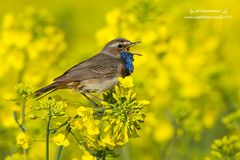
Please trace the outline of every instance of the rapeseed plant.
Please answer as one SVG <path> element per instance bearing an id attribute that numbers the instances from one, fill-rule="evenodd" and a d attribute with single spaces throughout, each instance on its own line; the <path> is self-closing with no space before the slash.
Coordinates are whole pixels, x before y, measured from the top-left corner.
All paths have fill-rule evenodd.
<path id="1" fill-rule="evenodd" d="M 115 152 L 129 143 L 129 139 L 138 137 L 138 131 L 140 130 L 145 118 L 145 114 L 142 112 L 143 106 L 149 105 L 149 101 L 145 100 L 138 100 L 136 94 L 133 90 L 133 86 L 134 86 L 132 77 L 127 77 L 123 78 L 119 78 L 119 84 L 111 91 L 104 93 L 102 102 L 100 102 L 99 107 L 81 106 L 75 109 L 75 116 L 73 117 L 67 112 L 68 108 L 72 105 L 62 100 L 58 100 L 52 97 L 47 98 L 43 98 L 40 100 L 34 100 L 30 101 L 32 98 L 32 92 L 29 88 L 22 84 L 16 86 L 17 97 L 24 98 L 25 107 L 28 107 L 28 114 L 24 113 L 25 117 L 29 114 L 33 122 L 37 120 L 45 121 L 46 130 L 45 134 L 46 152 L 46 159 L 49 159 L 49 152 L 50 148 L 48 144 L 52 143 L 56 145 L 57 150 L 55 158 L 59 160 L 62 148 L 70 146 L 72 142 L 68 141 L 68 135 L 71 134 L 77 142 L 77 143 L 82 149 L 82 159 L 91 158 L 93 159 L 98 158 L 104 158 L 115 155 Z M 17 144 L 21 145 L 24 150 L 31 149 L 31 145 L 35 145 L 34 143 L 37 139 L 32 139 L 28 133 L 31 128 L 27 128 L 26 119 L 23 125 L 18 122 L 17 116 L 15 116 L 16 121 L 22 129 L 22 133 L 17 136 Z M 28 154 L 26 151 L 25 156 Z"/>

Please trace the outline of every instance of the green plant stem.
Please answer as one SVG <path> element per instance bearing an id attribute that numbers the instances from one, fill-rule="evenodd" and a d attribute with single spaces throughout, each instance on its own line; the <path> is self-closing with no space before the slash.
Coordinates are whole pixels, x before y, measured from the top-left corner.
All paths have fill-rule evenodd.
<path id="1" fill-rule="evenodd" d="M 46 160 L 49 160 L 49 140 L 50 128 L 51 118 L 52 118 L 50 114 L 49 117 L 47 124 L 46 133 Z"/>
<path id="2" fill-rule="evenodd" d="M 22 126 L 24 126 L 25 122 L 25 110 L 26 106 L 26 102 L 25 99 L 22 105 L 22 124 L 21 122 Z"/>
<path id="3" fill-rule="evenodd" d="M 25 129 L 19 121 L 18 118 L 16 110 L 15 112 L 14 110 L 13 115 L 14 119 L 18 126 L 22 132 L 25 132 Z"/>
<path id="4" fill-rule="evenodd" d="M 26 105 L 26 101 L 25 98 L 22 104 L 22 118 L 21 127 L 23 132 L 25 133 L 26 132 L 25 125 L 25 111 Z M 24 149 L 24 156 L 25 160 L 27 160 L 28 149 Z"/>
<path id="5" fill-rule="evenodd" d="M 61 153 L 63 148 L 62 146 L 57 146 L 56 148 L 54 160 L 59 160 L 60 158 Z"/>

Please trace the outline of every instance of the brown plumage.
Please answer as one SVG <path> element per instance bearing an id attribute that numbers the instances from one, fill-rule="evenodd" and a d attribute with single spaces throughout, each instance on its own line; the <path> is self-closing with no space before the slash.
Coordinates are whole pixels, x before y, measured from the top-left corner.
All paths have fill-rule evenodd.
<path id="1" fill-rule="evenodd" d="M 45 93 L 54 91 L 58 89 L 63 89 L 67 88 L 71 89 L 78 90 L 85 92 L 95 92 L 100 93 L 104 91 L 113 87 L 117 82 L 117 77 L 123 76 L 122 77 L 126 76 L 125 72 L 126 68 L 124 60 L 120 56 L 120 51 L 128 51 L 129 55 L 134 53 L 129 52 L 129 47 L 136 43 L 134 43 L 122 38 L 119 38 L 109 42 L 104 48 L 103 48 L 101 52 L 94 56 L 74 66 L 68 70 L 59 77 L 55 78 L 53 83 L 45 87 L 35 91 L 35 96 L 39 96 Z"/>

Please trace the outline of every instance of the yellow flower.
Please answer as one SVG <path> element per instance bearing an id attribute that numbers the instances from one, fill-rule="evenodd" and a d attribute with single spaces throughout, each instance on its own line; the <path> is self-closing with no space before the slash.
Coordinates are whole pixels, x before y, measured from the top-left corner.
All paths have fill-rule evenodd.
<path id="1" fill-rule="evenodd" d="M 87 117 L 91 117 L 91 116 L 93 113 L 94 112 L 92 108 L 88 108 L 83 106 L 80 106 L 77 110 L 77 114 L 83 118 Z"/>
<path id="2" fill-rule="evenodd" d="M 82 156 L 82 160 L 96 160 L 96 158 L 89 153 L 90 152 L 84 151 Z"/>
<path id="3" fill-rule="evenodd" d="M 87 129 L 88 134 L 91 135 L 95 135 L 99 134 L 99 122 L 100 124 L 99 120 L 96 120 L 91 119 L 87 120 L 84 124 L 84 125 Z"/>
<path id="4" fill-rule="evenodd" d="M 52 138 L 53 143 L 54 143 L 58 146 L 65 146 L 63 147 L 69 146 L 70 143 L 69 142 L 66 138 L 64 134 L 61 133 L 56 135 Z"/>
<path id="5" fill-rule="evenodd" d="M 112 138 L 110 136 L 106 136 L 106 138 L 105 136 L 103 140 L 102 138 L 102 143 L 106 145 L 107 146 L 111 145 L 109 146 L 115 146 L 115 145 Z"/>
<path id="6" fill-rule="evenodd" d="M 17 135 L 16 142 L 17 140 L 17 144 L 21 145 L 24 149 L 28 149 L 29 147 L 30 140 L 29 139 L 25 133 L 20 133 Z"/>
<path id="7" fill-rule="evenodd" d="M 80 120 L 73 120 L 71 123 L 71 128 L 74 129 L 81 129 L 82 128 L 82 124 L 78 121 Z"/>
<path id="8" fill-rule="evenodd" d="M 140 100 L 139 103 L 143 105 L 149 105 L 150 103 L 150 101 L 146 100 Z"/>
<path id="9" fill-rule="evenodd" d="M 120 86 L 122 86 L 124 88 L 130 88 L 134 86 L 132 77 L 130 76 L 128 76 L 124 78 L 120 77 L 118 79 Z"/>

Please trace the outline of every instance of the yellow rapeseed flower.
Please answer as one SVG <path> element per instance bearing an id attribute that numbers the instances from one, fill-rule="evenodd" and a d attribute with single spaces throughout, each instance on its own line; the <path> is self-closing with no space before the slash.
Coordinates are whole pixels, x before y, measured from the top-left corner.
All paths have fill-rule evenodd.
<path id="1" fill-rule="evenodd" d="M 21 145 L 24 149 L 28 149 L 29 148 L 30 140 L 27 136 L 26 134 L 21 132 L 21 133 L 18 134 L 16 139 L 17 143 L 17 144 Z"/>
<path id="2" fill-rule="evenodd" d="M 71 128 L 74 129 L 81 129 L 82 127 L 82 125 L 79 120 L 73 120 L 71 123 Z"/>
<path id="3" fill-rule="evenodd" d="M 90 152 L 84 151 L 82 156 L 82 160 L 96 160 L 96 158 L 89 153 Z"/>
<path id="4" fill-rule="evenodd" d="M 82 117 L 88 117 L 93 114 L 93 109 L 92 108 L 88 108 L 83 106 L 80 106 L 77 110 L 77 114 Z"/>
<path id="5" fill-rule="evenodd" d="M 100 145 L 104 147 L 114 148 L 112 147 L 116 146 L 112 137 L 110 136 L 112 135 L 107 134 L 109 135 L 107 135 L 101 140 Z"/>
<path id="6" fill-rule="evenodd" d="M 56 135 L 52 138 L 52 142 L 56 144 L 58 146 L 65 146 L 63 147 L 69 146 L 70 143 L 69 142 L 65 135 L 61 133 L 60 133 Z"/>
<path id="7" fill-rule="evenodd" d="M 130 88 L 134 86 L 132 77 L 130 76 L 128 76 L 124 78 L 120 77 L 118 79 L 120 86 L 124 88 Z"/>
<path id="8" fill-rule="evenodd" d="M 139 103 L 143 105 L 149 105 L 150 103 L 150 101 L 146 100 L 140 100 Z"/>
<path id="9" fill-rule="evenodd" d="M 92 136 L 93 135 L 98 135 L 99 133 L 99 122 L 100 124 L 99 120 L 89 119 L 85 122 L 84 121 L 84 125 L 87 129 L 88 134 Z"/>

